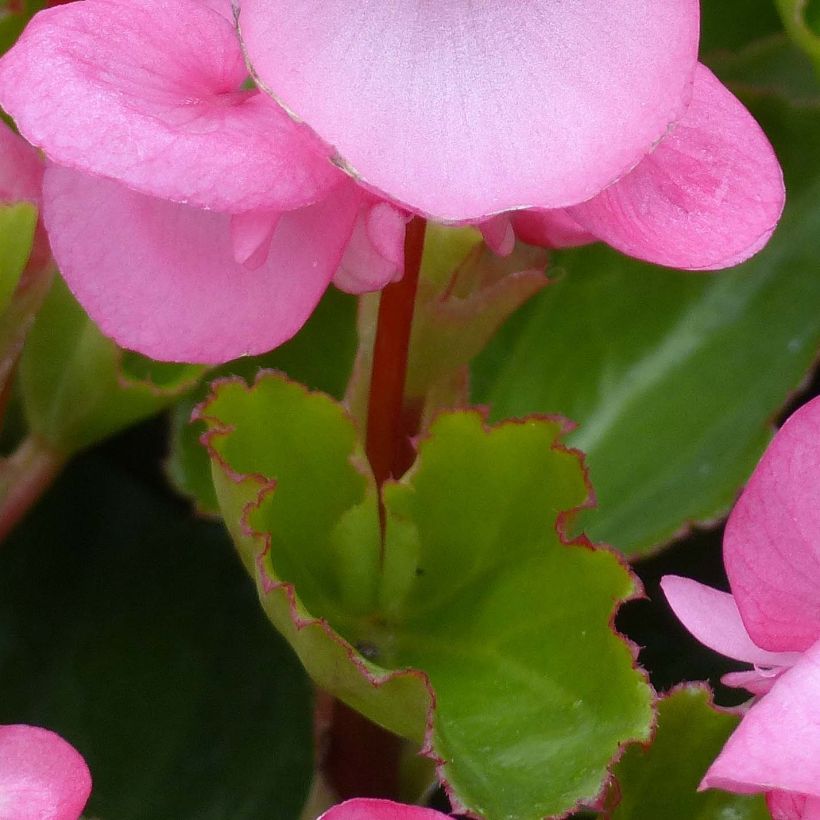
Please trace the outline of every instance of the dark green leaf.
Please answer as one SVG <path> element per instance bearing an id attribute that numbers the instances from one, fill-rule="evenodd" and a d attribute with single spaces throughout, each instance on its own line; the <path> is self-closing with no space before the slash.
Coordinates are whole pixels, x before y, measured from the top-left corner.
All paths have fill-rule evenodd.
<path id="1" fill-rule="evenodd" d="M 90 765 L 95 786 L 87 814 L 109 820 L 295 820 L 306 795 L 311 773 L 311 708 L 308 682 L 291 653 L 259 613 L 254 590 L 242 572 L 221 526 L 191 521 L 173 505 L 96 454 L 81 458 L 0 551 L 0 723 L 27 722 L 51 727 L 76 745 Z"/>

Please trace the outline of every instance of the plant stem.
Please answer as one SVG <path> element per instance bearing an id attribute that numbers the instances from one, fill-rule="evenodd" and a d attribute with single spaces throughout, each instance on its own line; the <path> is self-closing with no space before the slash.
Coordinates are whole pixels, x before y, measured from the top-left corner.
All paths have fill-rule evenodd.
<path id="1" fill-rule="evenodd" d="M 366 451 L 379 488 L 389 478 L 399 478 L 412 462 L 412 453 L 407 440 L 416 431 L 406 429 L 404 413 L 404 392 L 415 299 L 423 251 L 426 226 L 425 220 L 415 216 L 407 226 L 405 245 L 405 272 L 401 280 L 386 287 L 381 294 L 374 348 L 368 409 Z"/>
<path id="2" fill-rule="evenodd" d="M 65 462 L 65 458 L 36 436 L 29 435 L 12 455 L 0 463 L 0 543 L 4 540 L 9 533 L 43 494 L 59 473 Z"/>

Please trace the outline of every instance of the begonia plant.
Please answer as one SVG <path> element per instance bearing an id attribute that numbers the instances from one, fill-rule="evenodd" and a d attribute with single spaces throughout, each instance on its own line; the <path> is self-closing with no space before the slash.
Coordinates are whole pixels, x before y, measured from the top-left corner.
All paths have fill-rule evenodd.
<path id="1" fill-rule="evenodd" d="M 0 7 L 0 793 L 0 820 L 399 820 L 593 818 L 604 820 L 809 820 L 820 815 L 819 629 L 815 566 L 820 527 L 820 399 L 813 371 L 820 349 L 820 86 L 810 64 L 820 53 L 820 18 L 813 4 L 788 0 L 393 0 L 6 0 Z M 724 673 L 717 655 L 684 643 L 655 588 L 660 577 L 668 602 L 697 639 L 754 669 L 723 674 L 724 688 L 688 681 Z M 716 525 L 730 510 L 723 548 L 731 594 L 718 591 Z M 785 406 L 798 408 L 768 443 Z"/>

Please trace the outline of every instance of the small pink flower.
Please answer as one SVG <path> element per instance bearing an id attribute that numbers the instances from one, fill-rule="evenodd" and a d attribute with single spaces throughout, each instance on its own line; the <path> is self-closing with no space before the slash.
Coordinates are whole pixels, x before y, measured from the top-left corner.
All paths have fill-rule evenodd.
<path id="1" fill-rule="evenodd" d="M 725 684 L 743 687 L 759 696 L 703 779 L 702 788 L 720 788 L 737 792 L 765 792 L 775 820 L 820 818 L 820 397 L 795 412 L 778 432 L 754 472 L 727 523 L 724 541 L 724 560 L 733 595 L 714 590 L 688 579 L 668 575 L 661 584 L 674 611 L 696 638 L 720 653 L 755 665 L 753 670 L 724 676 Z"/>
<path id="2" fill-rule="evenodd" d="M 431 809 L 397 803 L 388 800 L 364 798 L 350 800 L 333 807 L 322 815 L 318 820 L 450 820 L 449 816 Z"/>
<path id="3" fill-rule="evenodd" d="M 86 804 L 91 791 L 91 777 L 84 759 L 70 744 L 49 730 L 27 725 L 0 725 L 0 820 L 77 820 Z"/>

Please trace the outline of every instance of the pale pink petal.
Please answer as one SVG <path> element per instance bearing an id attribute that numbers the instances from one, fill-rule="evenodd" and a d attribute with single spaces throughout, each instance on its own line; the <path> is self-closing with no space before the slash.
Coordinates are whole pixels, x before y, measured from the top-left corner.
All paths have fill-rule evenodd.
<path id="1" fill-rule="evenodd" d="M 820 798 L 795 794 L 787 792 L 775 791 L 766 795 L 767 806 L 772 816 L 772 820 L 820 820 Z"/>
<path id="2" fill-rule="evenodd" d="M 661 581 L 661 587 L 673 611 L 692 635 L 705 645 L 728 657 L 766 667 L 789 666 L 798 661 L 799 653 L 776 653 L 768 652 L 755 645 L 745 628 L 733 596 L 709 587 L 690 579 L 667 574 Z"/>
<path id="3" fill-rule="evenodd" d="M 9 820 L 78 820 L 91 792 L 91 776 L 83 757 L 68 743 L 58 735 L 46 729 L 24 725 L 0 725 L 0 817 Z"/>
<path id="4" fill-rule="evenodd" d="M 761 128 L 738 100 L 701 64 L 696 74 L 693 99 L 687 113 L 660 145 L 629 174 L 588 202 L 569 209 L 569 214 L 590 232 L 626 254 L 670 267 L 698 270 L 726 268 L 740 263 L 761 249 L 770 238 L 782 211 L 785 195 L 781 169 L 772 148 Z"/>
<path id="5" fill-rule="evenodd" d="M 778 432 L 751 477 L 727 523 L 724 539 L 724 559 L 731 587 L 744 622 L 755 643 L 772 651 L 804 650 L 820 638 L 820 398 L 815 398 L 792 415 Z"/>
<path id="6" fill-rule="evenodd" d="M 101 329 L 121 345 L 157 359 L 209 363 L 223 362 L 242 355 L 262 353 L 282 343 L 298 331 L 322 295 L 340 261 L 358 209 L 359 194 L 354 184 L 346 183 L 323 202 L 284 214 L 277 223 L 265 262 L 253 270 L 235 261 L 230 216 L 157 199 L 133 192 L 118 183 L 54 165 L 45 172 L 44 215 L 55 257 L 70 288 Z"/>
<path id="7" fill-rule="evenodd" d="M 0 204 L 28 201 L 37 204 L 40 198 L 44 166 L 42 161 L 35 150 L 0 120 Z"/>
<path id="8" fill-rule="evenodd" d="M 496 254 L 500 256 L 507 256 L 513 251 L 515 240 L 515 234 L 509 214 L 502 214 L 480 223 L 476 226 L 480 231 L 488 247 Z"/>
<path id="9" fill-rule="evenodd" d="M 499 212 L 526 207 L 561 207 L 588 199 L 630 169 L 683 113 L 688 102 L 697 53 L 699 14 L 697 0 L 579 0 L 569 3 L 552 0 L 392 0 L 322 0 L 240 0 L 239 28 L 253 69 L 264 87 L 338 152 L 340 163 L 367 185 L 414 210 L 447 221 L 478 221 Z"/>
<path id="10" fill-rule="evenodd" d="M 769 692 L 749 710 L 704 778 L 701 788 L 716 788 L 742 793 L 765 792 L 783 790 L 820 798 L 820 669 L 820 641 L 802 656 L 796 665 L 781 676 Z"/>
<path id="11" fill-rule="evenodd" d="M 235 30 L 225 18 L 198 0 L 83 0 L 37 13 L 14 48 L 0 60 L 0 103 L 15 120 L 22 134 L 57 163 L 117 179 L 146 194 L 233 213 L 257 208 L 289 209 L 313 202 L 341 178 L 341 172 L 331 167 L 315 136 L 294 122 L 262 93 L 239 90 L 247 74 Z"/>
<path id="12" fill-rule="evenodd" d="M 358 798 L 343 803 L 333 807 L 319 818 L 319 820 L 450 820 L 449 816 L 434 810 L 420 807 L 397 803 L 387 800 L 367 798 Z"/>
<path id="13" fill-rule="evenodd" d="M 378 290 L 402 277 L 404 268 L 404 244 L 407 218 L 405 214 L 386 202 L 374 202 L 368 198 L 361 208 L 350 240 L 339 268 L 333 278 L 334 285 L 345 292 L 359 294 Z"/>
<path id="14" fill-rule="evenodd" d="M 258 210 L 246 212 L 232 216 L 230 224 L 234 260 L 251 270 L 257 269 L 266 261 L 274 232 L 283 212 Z"/>
<path id="15" fill-rule="evenodd" d="M 578 247 L 597 241 L 596 237 L 589 233 L 570 216 L 565 209 L 546 211 L 527 210 L 511 213 L 511 219 L 516 235 L 523 241 L 533 245 L 550 248 Z"/>
<path id="16" fill-rule="evenodd" d="M 734 688 L 743 688 L 755 695 L 761 696 L 769 692 L 777 680 L 790 667 L 783 666 L 779 667 L 763 667 L 750 671 L 727 673 L 721 677 L 721 682 L 726 686 Z"/>

